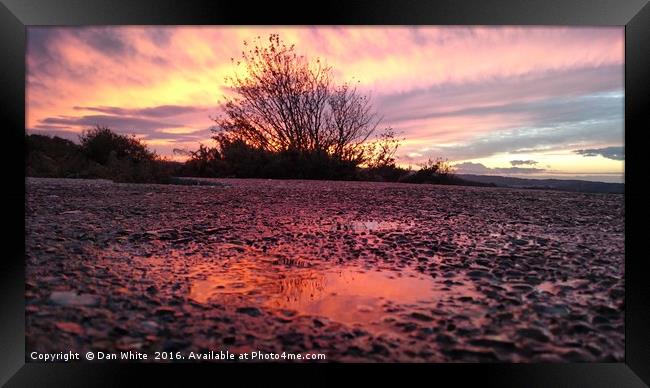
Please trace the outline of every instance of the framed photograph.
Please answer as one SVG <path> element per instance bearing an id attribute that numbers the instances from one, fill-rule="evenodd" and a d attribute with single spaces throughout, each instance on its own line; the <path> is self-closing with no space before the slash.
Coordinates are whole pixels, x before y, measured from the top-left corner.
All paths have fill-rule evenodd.
<path id="1" fill-rule="evenodd" d="M 195 2 L 27 1 L 4 0 L 0 10 L 3 51 L 0 74 L 5 135 L 5 211 L 0 381 L 8 386 L 94 386 L 150 383 L 152 377 L 172 385 L 188 383 L 188 377 L 239 379 L 243 385 L 338 383 L 345 372 L 349 383 L 451 381 L 456 385 L 610 387 L 644 387 L 650 382 L 649 293 L 642 266 L 644 258 L 643 134 L 647 128 L 650 8 L 646 1 L 432 2 L 326 2 L 299 9 L 292 3 Z"/>

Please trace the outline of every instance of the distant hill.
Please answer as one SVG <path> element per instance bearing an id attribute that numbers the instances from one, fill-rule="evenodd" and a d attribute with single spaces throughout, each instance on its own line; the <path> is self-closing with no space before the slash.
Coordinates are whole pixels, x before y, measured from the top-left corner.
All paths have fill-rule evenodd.
<path id="1" fill-rule="evenodd" d="M 575 192 L 608 193 L 624 193 L 624 183 L 613 183 L 597 182 L 577 180 L 545 179 L 531 179 L 497 176 L 462 174 L 457 174 L 456 176 L 467 181 L 489 184 L 493 184 L 500 187 L 555 190 Z"/>

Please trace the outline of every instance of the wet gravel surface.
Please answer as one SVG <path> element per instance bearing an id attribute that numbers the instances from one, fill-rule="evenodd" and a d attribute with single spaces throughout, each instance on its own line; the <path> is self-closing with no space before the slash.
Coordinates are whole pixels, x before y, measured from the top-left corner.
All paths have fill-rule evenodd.
<path id="1" fill-rule="evenodd" d="M 382 183 L 245 180 L 215 180 L 218 186 L 180 186 L 117 184 L 102 180 L 26 179 L 26 342 L 28 352 L 94 351 L 197 351 L 324 353 L 328 361 L 525 362 L 623 361 L 624 353 L 624 201 L 622 195 Z"/>

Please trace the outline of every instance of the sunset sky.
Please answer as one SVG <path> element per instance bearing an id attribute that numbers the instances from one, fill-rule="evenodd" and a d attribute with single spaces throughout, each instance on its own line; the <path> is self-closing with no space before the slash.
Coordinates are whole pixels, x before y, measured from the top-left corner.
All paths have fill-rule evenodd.
<path id="1" fill-rule="evenodd" d="M 295 43 L 298 52 L 312 58 L 318 57 L 333 67 L 337 81 L 359 81 L 362 91 L 371 93 L 375 108 L 383 118 L 383 125 L 395 128 L 405 138 L 398 152 L 398 164 L 415 166 L 428 158 L 445 157 L 455 164 L 458 172 L 526 177 L 578 178 L 622 183 L 624 167 L 624 27 L 570 28 L 558 27 L 154 27 L 28 27 L 26 132 L 55 135 L 75 140 L 83 129 L 102 124 L 120 133 L 134 133 L 162 155 L 178 158 L 172 154 L 173 148 L 196 149 L 199 143 L 212 144 L 210 128 L 223 95 L 231 93 L 223 79 L 235 71 L 230 59 L 240 57 L 243 41 L 277 32 L 286 43 Z"/>

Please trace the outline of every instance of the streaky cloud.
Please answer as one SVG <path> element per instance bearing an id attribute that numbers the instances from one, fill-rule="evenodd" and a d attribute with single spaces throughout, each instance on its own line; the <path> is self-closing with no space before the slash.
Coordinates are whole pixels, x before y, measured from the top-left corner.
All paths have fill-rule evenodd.
<path id="1" fill-rule="evenodd" d="M 113 115 L 132 116 L 136 116 L 154 118 L 163 118 L 198 112 L 207 111 L 207 109 L 193 106 L 173 105 L 161 105 L 157 106 L 144 108 L 126 108 L 110 106 L 74 106 L 73 109 L 91 111 Z"/>
<path id="2" fill-rule="evenodd" d="M 593 149 L 583 149 L 575 150 L 574 152 L 580 155 L 587 157 L 592 157 L 601 156 L 608 159 L 617 160 L 624 160 L 624 147 L 623 146 L 619 147 L 609 147 Z"/>
<path id="3" fill-rule="evenodd" d="M 538 162 L 534 160 L 511 160 L 510 163 L 513 166 L 530 165 L 534 165 L 538 164 Z"/>
<path id="4" fill-rule="evenodd" d="M 108 115 L 85 115 L 78 117 L 65 116 L 53 117 L 48 117 L 42 120 L 43 124 L 65 125 L 72 126 L 83 127 L 106 126 L 119 132 L 131 131 L 129 132 L 146 130 L 147 131 L 166 128 L 180 127 L 181 125 L 177 124 L 135 117 Z"/>

